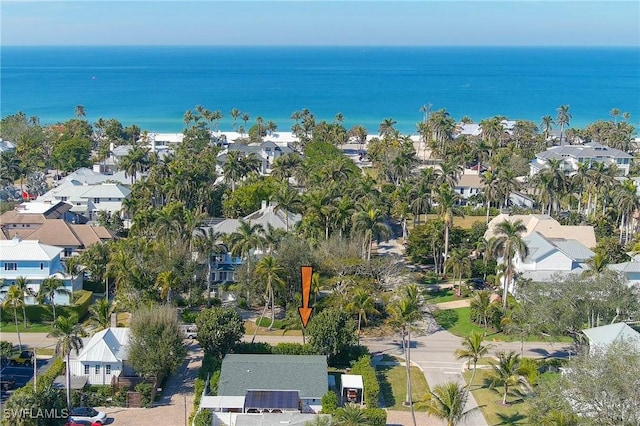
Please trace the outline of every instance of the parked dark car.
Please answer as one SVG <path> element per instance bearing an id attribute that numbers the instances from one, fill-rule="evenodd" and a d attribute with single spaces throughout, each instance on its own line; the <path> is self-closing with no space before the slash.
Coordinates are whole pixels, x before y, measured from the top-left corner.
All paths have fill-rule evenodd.
<path id="1" fill-rule="evenodd" d="M 0 386 L 4 391 L 12 389 L 16 382 L 14 377 L 12 376 L 3 376 L 1 377 L 0 378 Z"/>
<path id="2" fill-rule="evenodd" d="M 472 278 L 474 279 L 467 280 L 466 284 L 471 288 L 475 289 L 476 290 L 483 290 L 487 288 L 487 284 L 484 279 L 480 278 Z"/>
<path id="3" fill-rule="evenodd" d="M 33 357 L 33 352 L 29 351 L 22 351 L 20 354 L 15 356 L 10 359 L 10 364 L 13 365 L 31 366 L 32 365 Z"/>

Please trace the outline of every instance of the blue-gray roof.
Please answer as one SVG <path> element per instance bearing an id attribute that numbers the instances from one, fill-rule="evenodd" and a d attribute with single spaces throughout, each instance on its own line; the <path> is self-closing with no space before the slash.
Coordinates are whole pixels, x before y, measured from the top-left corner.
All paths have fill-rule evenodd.
<path id="1" fill-rule="evenodd" d="M 321 355 L 281 355 L 227 354 L 223 360 L 221 370 L 218 395 L 223 396 L 245 396 L 248 390 L 276 390 L 297 391 L 302 399 L 321 399 L 328 389 L 327 382 L 327 366 L 326 357 Z"/>

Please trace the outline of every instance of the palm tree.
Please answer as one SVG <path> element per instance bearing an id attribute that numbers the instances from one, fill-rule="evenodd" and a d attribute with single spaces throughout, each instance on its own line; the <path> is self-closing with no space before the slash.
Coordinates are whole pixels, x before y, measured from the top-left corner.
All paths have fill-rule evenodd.
<path id="1" fill-rule="evenodd" d="M 530 385 L 522 372 L 520 356 L 513 351 L 508 353 L 502 352 L 498 353 L 498 362 L 492 364 L 493 368 L 491 375 L 491 386 L 502 385 L 503 387 L 503 395 L 502 404 L 506 405 L 509 388 L 519 384 L 528 389 Z"/>
<path id="2" fill-rule="evenodd" d="M 488 290 L 484 290 L 477 293 L 473 297 L 470 302 L 470 309 L 472 317 L 475 321 L 478 317 L 481 319 L 483 327 L 486 328 L 488 327 L 488 319 L 491 312 L 495 305 L 491 300 L 492 293 Z"/>
<path id="3" fill-rule="evenodd" d="M 416 405 L 427 409 L 427 413 L 447 422 L 447 426 L 455 426 L 459 422 L 468 414 L 464 412 L 465 405 L 468 397 L 468 390 L 461 385 L 454 382 L 448 382 L 437 386 L 425 396 L 424 401 Z"/>
<path id="4" fill-rule="evenodd" d="M 468 360 L 467 364 L 472 361 L 473 363 L 473 372 L 467 388 L 469 390 L 474 380 L 476 372 L 477 363 L 480 358 L 487 354 L 491 346 L 492 345 L 484 345 L 483 342 L 485 335 L 477 331 L 472 331 L 469 335 L 464 338 L 462 344 L 462 348 L 456 350 L 454 354 L 457 359 L 466 359 Z"/>
<path id="5" fill-rule="evenodd" d="M 26 295 L 30 295 L 30 291 L 28 288 L 29 280 L 23 276 L 19 276 L 16 280 L 16 285 L 22 293 L 22 301 L 23 321 L 25 329 L 28 328 L 26 316 L 26 310 L 25 306 L 26 304 L 24 299 Z"/>
<path id="6" fill-rule="evenodd" d="M 229 112 L 229 116 L 233 119 L 232 126 L 234 130 L 235 130 L 237 123 L 237 121 L 241 114 L 241 111 L 236 108 L 234 108 Z"/>
<path id="7" fill-rule="evenodd" d="M 386 138 L 392 136 L 395 131 L 394 126 L 398 122 L 392 119 L 394 118 L 386 118 L 380 123 L 379 128 L 379 135 L 384 138 Z"/>
<path id="8" fill-rule="evenodd" d="M 277 212 L 282 210 L 285 216 L 286 232 L 289 232 L 289 213 L 297 213 L 303 209 L 303 203 L 298 191 L 286 184 L 280 188 L 274 197 L 275 206 L 274 211 Z"/>
<path id="9" fill-rule="evenodd" d="M 599 252 L 585 262 L 587 263 L 588 269 L 584 270 L 581 276 L 586 278 L 594 276 L 597 277 L 604 273 L 608 268 L 610 261 L 609 257 L 605 253 Z"/>
<path id="10" fill-rule="evenodd" d="M 69 317 L 60 317 L 55 320 L 53 328 L 51 332 L 51 336 L 57 338 L 56 350 L 56 354 L 62 357 L 66 357 L 66 387 L 67 407 L 71 409 L 70 384 L 70 354 L 73 349 L 78 354 L 83 345 L 81 337 L 79 337 L 85 333 L 78 321 L 77 314 L 73 314 Z"/>
<path id="11" fill-rule="evenodd" d="M 503 295 L 503 310 L 506 314 L 508 290 L 513 277 L 513 259 L 516 254 L 523 260 L 528 254 L 528 247 L 520 235 L 526 232 L 526 227 L 520 219 L 513 222 L 506 220 L 497 224 L 494 231 L 495 235 L 489 242 L 490 248 L 490 252 L 496 257 L 503 257 L 505 268 Z"/>
<path id="12" fill-rule="evenodd" d="M 196 238 L 196 248 L 206 256 L 208 269 L 207 282 L 207 306 L 211 308 L 211 291 L 212 269 L 213 257 L 217 254 L 224 254 L 228 251 L 226 246 L 221 241 L 223 234 L 214 230 L 214 228 L 206 228 L 202 227 L 195 230 Z"/>
<path id="13" fill-rule="evenodd" d="M 160 299 L 166 299 L 166 302 L 168 305 L 171 301 L 171 292 L 180 286 L 180 277 L 176 276 L 173 271 L 169 270 L 158 273 L 155 283 L 157 289 L 158 288 L 160 292 Z"/>
<path id="14" fill-rule="evenodd" d="M 471 273 L 471 261 L 468 250 L 460 248 L 457 248 L 452 250 L 450 257 L 447 262 L 445 272 L 446 274 L 450 268 L 453 272 L 454 284 L 455 286 L 455 280 L 458 279 L 458 296 L 462 295 L 462 275 L 469 276 Z"/>
<path id="15" fill-rule="evenodd" d="M 561 105 L 557 110 L 557 115 L 556 122 L 560 127 L 560 141 L 562 144 L 563 136 L 563 131 L 565 127 L 569 125 L 572 115 L 569 111 L 569 105 Z"/>
<path id="16" fill-rule="evenodd" d="M 549 135 L 553 127 L 554 122 L 552 116 L 548 115 L 543 117 L 542 116 L 542 121 L 540 125 L 540 128 L 542 128 L 545 141 L 547 141 L 549 137 Z"/>
<path id="17" fill-rule="evenodd" d="M 256 325 L 256 330 L 257 330 L 263 317 L 264 313 L 269 305 L 271 306 L 271 322 L 268 328 L 270 330 L 272 329 L 275 321 L 275 308 L 274 285 L 277 284 L 284 285 L 285 283 L 282 277 L 284 269 L 279 263 L 277 259 L 271 255 L 266 255 L 257 263 L 255 273 L 265 281 L 266 299 L 265 309 L 258 322 Z"/>
<path id="18" fill-rule="evenodd" d="M 352 296 L 350 301 L 345 307 L 348 312 L 353 313 L 357 313 L 358 317 L 358 345 L 360 345 L 361 325 L 362 320 L 364 320 L 365 324 L 369 321 L 367 315 L 380 315 L 379 311 L 375 309 L 375 300 L 371 293 L 359 287 Z"/>
<path id="19" fill-rule="evenodd" d="M 353 403 L 348 403 L 343 407 L 337 410 L 334 417 L 336 421 L 336 426 L 370 426 L 371 422 L 366 415 L 365 411 L 360 408 L 360 407 Z"/>
<path id="20" fill-rule="evenodd" d="M 24 294 L 15 284 L 9 288 L 1 305 L 4 310 L 10 307 L 13 308 L 14 314 L 14 319 L 16 328 L 16 332 L 18 336 L 19 346 L 19 350 L 22 351 L 21 338 L 18 325 L 17 308 L 24 305 Z"/>
<path id="21" fill-rule="evenodd" d="M 497 174 L 491 171 L 487 171 L 482 174 L 481 178 L 481 182 L 484 186 L 483 191 L 484 197 L 486 201 L 486 222 L 488 225 L 489 221 L 491 203 L 497 200 L 499 196 L 499 187 L 500 181 Z"/>
<path id="22" fill-rule="evenodd" d="M 86 115 L 86 111 L 84 106 L 82 105 L 76 105 L 75 110 L 74 112 L 76 117 L 80 118 L 81 117 L 85 117 Z"/>
<path id="23" fill-rule="evenodd" d="M 463 216 L 455 206 L 460 198 L 460 195 L 454 191 L 452 187 L 443 183 L 436 192 L 436 200 L 438 204 L 438 210 L 440 215 L 444 222 L 445 227 L 444 256 L 444 266 L 443 270 L 447 270 L 446 264 L 447 265 L 449 245 L 449 234 L 450 230 L 453 225 L 453 216 L 456 215 Z"/>
<path id="24" fill-rule="evenodd" d="M 45 298 L 48 298 L 52 306 L 53 319 L 54 323 L 56 321 L 55 300 L 55 295 L 58 294 L 65 295 L 69 296 L 71 302 L 72 292 L 65 287 L 63 280 L 54 277 L 50 277 L 45 279 L 40 286 L 39 292 L 37 298 L 39 303 L 43 304 L 45 302 Z"/>
<path id="25" fill-rule="evenodd" d="M 110 327 L 112 314 L 115 312 L 115 304 L 110 302 L 106 299 L 100 299 L 89 308 L 90 318 L 90 322 L 93 326 L 96 332 Z"/>
<path id="26" fill-rule="evenodd" d="M 384 217 L 380 210 L 374 207 L 372 203 L 368 203 L 360 208 L 362 209 L 353 215 L 353 229 L 361 234 L 363 238 L 363 252 L 367 261 L 370 261 L 371 257 L 371 252 L 374 238 L 387 239 L 391 232 L 389 226 L 384 221 Z"/>
<path id="27" fill-rule="evenodd" d="M 620 221 L 619 242 L 622 244 L 626 244 L 630 239 L 630 235 L 632 231 L 631 223 L 634 221 L 634 213 L 640 209 L 640 200 L 637 196 L 637 191 L 636 186 L 633 180 L 626 180 L 616 187 L 614 194 L 614 199 L 620 212 Z"/>
<path id="28" fill-rule="evenodd" d="M 403 351 L 405 355 L 405 359 L 407 379 L 407 394 L 405 404 L 410 407 L 414 426 L 416 426 L 416 422 L 412 398 L 412 390 L 410 370 L 410 361 L 411 329 L 414 323 L 422 319 L 420 293 L 417 285 L 411 284 L 400 288 L 400 298 L 390 305 L 388 309 L 391 325 L 400 329 L 402 334 Z"/>

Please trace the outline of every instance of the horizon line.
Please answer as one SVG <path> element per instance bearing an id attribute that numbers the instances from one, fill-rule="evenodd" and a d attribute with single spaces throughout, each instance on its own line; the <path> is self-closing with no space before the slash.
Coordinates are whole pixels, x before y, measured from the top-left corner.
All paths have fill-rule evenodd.
<path id="1" fill-rule="evenodd" d="M 228 44 L 15 44 L 1 45 L 0 43 L 0 48 L 72 48 L 76 47 L 81 48 L 86 48 L 90 47 L 99 48 L 107 47 L 130 48 L 165 48 L 169 47 L 176 48 L 360 48 L 364 49 L 369 48 L 483 48 L 543 48 L 554 49 L 571 48 L 602 49 L 613 48 L 640 49 L 640 45 L 622 44 L 601 45 L 571 44 L 562 45 L 550 44 L 488 44 L 478 45 L 474 44 L 464 45 L 457 44 L 453 45 L 384 44 L 358 45 L 312 44 L 240 44 L 236 45 Z"/>

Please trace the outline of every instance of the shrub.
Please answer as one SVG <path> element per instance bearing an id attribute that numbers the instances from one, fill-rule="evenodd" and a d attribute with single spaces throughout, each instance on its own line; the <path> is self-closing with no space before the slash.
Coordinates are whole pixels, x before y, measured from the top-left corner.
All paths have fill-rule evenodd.
<path id="1" fill-rule="evenodd" d="M 198 312 L 189 310 L 183 310 L 181 314 L 181 320 L 186 324 L 193 324 L 195 323 Z"/>
<path id="2" fill-rule="evenodd" d="M 211 426 L 213 421 L 212 414 L 211 410 L 207 409 L 203 409 L 197 413 L 193 421 L 194 426 Z"/>
<path id="3" fill-rule="evenodd" d="M 448 329 L 455 325 L 458 319 L 458 313 L 454 310 L 436 310 L 433 315 L 438 325 L 445 329 Z"/>
<path id="4" fill-rule="evenodd" d="M 317 354 L 312 347 L 308 344 L 303 345 L 298 343 L 280 343 L 273 347 L 272 348 L 272 354 L 295 355 L 313 355 Z"/>
<path id="5" fill-rule="evenodd" d="M 378 408 L 368 408 L 364 410 L 366 416 L 369 420 L 371 426 L 385 426 L 387 418 L 387 413 L 384 409 Z"/>
<path id="6" fill-rule="evenodd" d="M 377 380 L 375 370 L 373 366 L 371 366 L 371 359 L 369 355 L 363 355 L 352 367 L 350 374 L 361 375 L 363 379 L 364 389 L 364 400 L 367 407 L 371 408 L 375 408 L 378 406 L 378 402 L 380 390 L 379 384 Z"/>
<path id="7" fill-rule="evenodd" d="M 329 414 L 333 415 L 338 407 L 338 395 L 334 391 L 330 390 L 323 395 L 321 400 L 322 406 L 322 414 Z"/>
<path id="8" fill-rule="evenodd" d="M 135 390 L 140 393 L 141 397 L 141 405 L 144 407 L 150 407 L 152 404 L 152 400 L 153 384 L 144 382 L 146 383 L 140 383 L 135 386 Z"/>
<path id="9" fill-rule="evenodd" d="M 234 348 L 234 353 L 243 354 L 272 354 L 272 347 L 270 344 L 261 342 L 252 343 L 244 342 L 239 342 Z"/>

